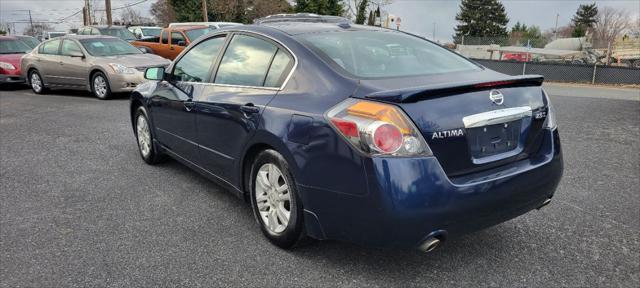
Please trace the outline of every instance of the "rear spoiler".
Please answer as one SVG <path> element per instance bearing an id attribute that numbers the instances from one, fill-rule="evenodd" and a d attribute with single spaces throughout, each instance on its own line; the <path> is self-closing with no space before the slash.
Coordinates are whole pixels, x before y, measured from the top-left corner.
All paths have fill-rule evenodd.
<path id="1" fill-rule="evenodd" d="M 524 76 L 512 76 L 489 81 L 471 81 L 459 82 L 439 83 L 430 85 L 383 91 L 373 93 L 365 96 L 365 98 L 389 102 L 402 103 L 419 101 L 426 98 L 447 96 L 450 95 L 481 90 L 512 87 L 541 86 L 545 78 L 540 75 L 526 75 Z"/>

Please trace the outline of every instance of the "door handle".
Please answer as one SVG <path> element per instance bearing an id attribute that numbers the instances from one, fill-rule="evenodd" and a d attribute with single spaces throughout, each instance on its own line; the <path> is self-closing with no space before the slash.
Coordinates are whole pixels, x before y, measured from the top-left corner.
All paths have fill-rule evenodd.
<path id="1" fill-rule="evenodd" d="M 183 102 L 184 107 L 187 112 L 188 112 L 192 111 L 195 106 L 195 103 L 189 100 L 190 101 L 187 101 Z"/>
<path id="2" fill-rule="evenodd" d="M 251 114 L 258 113 L 260 112 L 260 108 L 251 103 L 249 103 L 240 107 L 240 110 L 246 113 Z"/>

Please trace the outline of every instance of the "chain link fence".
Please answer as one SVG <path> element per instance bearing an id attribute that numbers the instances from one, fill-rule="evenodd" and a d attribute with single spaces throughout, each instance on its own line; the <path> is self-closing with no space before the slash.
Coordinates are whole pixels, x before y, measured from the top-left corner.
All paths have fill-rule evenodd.
<path id="1" fill-rule="evenodd" d="M 544 76 L 546 80 L 565 82 L 599 84 L 625 84 L 640 85 L 640 69 L 627 67 L 620 67 L 596 65 L 557 63 L 527 62 L 521 62 L 505 61 L 482 59 L 472 59 L 476 62 L 486 67 L 495 71 L 510 75 L 536 74 Z"/>

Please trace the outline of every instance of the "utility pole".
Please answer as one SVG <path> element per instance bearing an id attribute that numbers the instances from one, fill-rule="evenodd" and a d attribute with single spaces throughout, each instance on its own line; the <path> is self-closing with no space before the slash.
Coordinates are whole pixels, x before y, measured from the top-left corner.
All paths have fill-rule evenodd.
<path id="1" fill-rule="evenodd" d="M 32 33 L 32 34 L 36 34 L 35 33 L 33 26 L 33 23 L 31 14 L 31 10 L 28 10 L 29 15 L 30 29 Z M 35 36 L 36 35 L 31 35 L 31 36 Z"/>
<path id="2" fill-rule="evenodd" d="M 432 37 L 432 41 L 434 41 L 435 43 L 436 39 L 435 41 L 436 27 L 436 22 L 433 22 L 433 28 Z"/>
<path id="3" fill-rule="evenodd" d="M 107 21 L 107 25 L 110 26 L 113 24 L 112 21 L 112 15 L 111 4 L 111 0 L 105 0 L 105 6 Z"/>
<path id="4" fill-rule="evenodd" d="M 91 25 L 92 23 L 91 19 L 91 15 L 90 0 L 85 0 L 86 18 L 86 25 Z"/>
<path id="5" fill-rule="evenodd" d="M 206 0 L 202 0 L 202 8 L 203 20 L 204 22 L 208 22 L 208 15 L 207 8 L 207 4 Z"/>
<path id="6" fill-rule="evenodd" d="M 559 12 L 556 16 L 556 19 L 554 33 L 554 40 L 557 40 L 558 32 L 558 24 Z"/>

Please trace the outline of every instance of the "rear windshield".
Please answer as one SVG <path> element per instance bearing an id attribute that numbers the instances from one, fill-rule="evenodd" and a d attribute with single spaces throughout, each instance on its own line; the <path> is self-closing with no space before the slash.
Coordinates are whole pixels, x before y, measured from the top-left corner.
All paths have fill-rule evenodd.
<path id="1" fill-rule="evenodd" d="M 189 30 L 185 31 L 186 34 L 190 41 L 194 41 L 198 38 L 208 33 L 215 29 L 209 28 L 200 28 L 202 29 L 197 29 Z"/>
<path id="2" fill-rule="evenodd" d="M 433 43 L 417 37 L 394 31 L 347 31 L 343 32 L 334 32 L 303 34 L 297 37 L 310 48 L 316 52 L 333 66 L 341 69 L 354 76 L 362 78 L 382 78 L 424 75 L 466 71 L 479 70 L 479 67 L 462 57 L 448 50 Z"/>
<path id="3" fill-rule="evenodd" d="M 118 55 L 139 54 L 143 54 L 140 50 L 127 42 L 117 38 L 97 38 L 93 39 L 81 39 L 80 42 L 90 55 L 95 56 L 114 56 Z"/>
<path id="4" fill-rule="evenodd" d="M 129 41 L 130 40 L 136 40 L 136 38 L 134 34 L 128 30 L 124 28 L 99 28 L 98 30 L 99 30 L 101 35 L 105 35 L 117 37 L 121 39 Z"/>
<path id="5" fill-rule="evenodd" d="M 14 54 L 25 53 L 30 52 L 31 48 L 21 41 L 16 39 L 0 39 L 0 54 Z"/>

